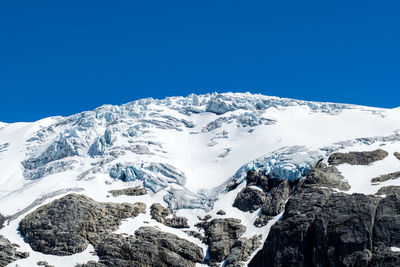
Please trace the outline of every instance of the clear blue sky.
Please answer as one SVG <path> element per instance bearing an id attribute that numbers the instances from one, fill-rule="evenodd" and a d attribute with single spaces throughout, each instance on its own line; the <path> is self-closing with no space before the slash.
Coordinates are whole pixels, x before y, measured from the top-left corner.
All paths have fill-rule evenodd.
<path id="1" fill-rule="evenodd" d="M 105 104 L 120 104 L 144 97 L 162 98 L 168 96 L 196 93 L 236 91 L 257 93 L 310 100 L 352 103 L 392 108 L 400 105 L 400 1 L 337 1 L 234 1 L 135 1 L 35 1 L 1 0 L 0 5 L 0 122 L 31 121 L 54 115 L 69 115 Z"/>

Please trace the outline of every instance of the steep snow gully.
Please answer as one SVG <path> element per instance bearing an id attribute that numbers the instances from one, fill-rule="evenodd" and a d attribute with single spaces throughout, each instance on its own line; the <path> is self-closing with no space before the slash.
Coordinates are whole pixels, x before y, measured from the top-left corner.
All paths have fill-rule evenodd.
<path id="1" fill-rule="evenodd" d="M 337 258 L 318 247 L 320 254 L 312 255 L 298 248 L 290 248 L 297 256 L 295 263 L 276 256 L 274 262 L 267 259 L 273 254 L 289 256 L 288 247 L 271 248 L 268 243 L 275 244 L 279 227 L 285 229 L 283 223 L 293 218 L 293 212 L 294 202 L 300 195 L 323 210 L 334 210 L 321 202 L 335 200 L 336 193 L 351 198 L 355 193 L 370 196 L 372 211 L 379 210 L 385 198 L 400 191 L 400 113 L 400 109 L 385 109 L 344 104 L 311 102 L 245 93 L 214 94 L 170 97 L 160 100 L 150 98 L 138 100 L 119 106 L 106 105 L 68 117 L 52 117 L 31 123 L 0 123 L 0 225 L 0 245 L 6 253 L 0 252 L 0 266 L 77 266 L 154 266 L 159 263 L 163 266 L 238 266 L 250 264 L 254 266 L 267 263 L 272 266 L 325 265 L 318 262 L 325 253 L 334 265 L 347 266 L 350 261 L 379 266 L 390 256 L 395 266 L 399 244 L 393 241 L 379 245 L 365 245 L 359 257 Z M 79 218 L 79 224 L 60 224 L 59 217 Z M 319 211 L 312 211 L 314 218 L 307 227 L 319 227 Z M 316 246 L 340 246 L 328 238 L 329 242 L 312 244 Z M 186 253 L 181 249 L 189 244 L 195 249 Z M 370 241 L 383 239 L 378 232 Z M 86 197 L 92 207 L 82 206 Z M 140 210 L 131 210 L 132 204 L 141 206 Z M 89 215 L 76 214 L 77 210 Z M 68 209 L 72 204 L 76 209 Z M 120 203 L 117 209 L 111 208 Z M 268 237 L 271 228 L 273 235 Z"/>

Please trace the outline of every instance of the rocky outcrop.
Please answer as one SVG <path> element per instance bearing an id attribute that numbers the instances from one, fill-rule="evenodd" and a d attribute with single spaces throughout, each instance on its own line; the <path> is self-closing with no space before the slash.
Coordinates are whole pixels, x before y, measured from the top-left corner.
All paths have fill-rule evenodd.
<path id="1" fill-rule="evenodd" d="M 257 253 L 248 266 L 396 266 L 400 264 L 400 254 L 393 251 L 389 247 L 400 247 L 400 195 L 396 193 L 390 194 L 397 190 L 389 186 L 380 193 L 391 192 L 385 199 L 372 195 L 336 193 L 331 188 L 341 189 L 343 183 L 332 183 L 332 178 L 329 172 L 330 168 L 323 166 L 322 171 L 317 169 L 322 166 L 316 166 L 316 170 L 308 175 L 304 182 L 300 184 L 286 205 L 282 219 L 272 226 L 269 234 L 262 250 Z M 333 181 L 337 180 L 335 168 L 333 172 Z"/>
<path id="2" fill-rule="evenodd" d="M 233 244 L 232 248 L 228 257 L 226 258 L 224 267 L 236 267 L 245 266 L 244 262 L 248 260 L 251 255 L 261 244 L 261 240 L 262 236 L 260 235 L 256 235 L 251 238 L 247 238 L 243 237 L 241 238 Z"/>
<path id="3" fill-rule="evenodd" d="M 0 215 L 0 229 L 3 227 L 5 220 L 4 216 L 1 214 Z"/>
<path id="4" fill-rule="evenodd" d="M 328 159 L 328 163 L 331 165 L 338 165 L 346 163 L 352 165 L 368 165 L 372 163 L 383 159 L 387 157 L 389 153 L 381 149 L 376 149 L 378 150 L 371 151 L 359 152 L 337 153 L 333 153 Z"/>
<path id="5" fill-rule="evenodd" d="M 291 192 L 291 187 L 288 180 L 281 180 L 278 186 L 273 188 L 270 192 L 270 193 L 267 197 L 262 207 L 262 214 L 268 216 L 275 216 L 282 212 L 284 209 L 286 200 L 288 199 Z"/>
<path id="6" fill-rule="evenodd" d="M 400 178 L 400 172 L 393 172 L 395 173 L 391 173 L 379 176 L 380 177 L 376 177 L 372 179 L 371 180 L 372 183 L 388 181 L 388 180 L 392 180 Z"/>
<path id="7" fill-rule="evenodd" d="M 118 190 L 110 190 L 109 193 L 111 193 L 113 197 L 122 196 L 120 195 L 133 196 L 138 196 L 145 195 L 147 194 L 147 190 L 144 188 L 140 186 L 136 186 L 138 187 L 129 188 Z"/>
<path id="8" fill-rule="evenodd" d="M 224 260 L 228 256 L 233 245 L 240 237 L 245 231 L 246 227 L 242 225 L 240 220 L 232 218 L 224 218 L 222 219 L 214 219 L 209 222 L 203 222 L 198 224 L 197 226 L 202 227 L 204 230 L 206 241 L 209 246 L 208 252 L 210 257 L 210 263 L 220 262 Z"/>
<path id="9" fill-rule="evenodd" d="M 330 188 L 336 188 L 345 191 L 349 190 L 350 186 L 335 166 L 327 166 L 321 161 L 316 164 L 316 165 L 310 172 L 307 176 L 302 185 L 302 186 L 306 187 L 319 186 Z"/>
<path id="10" fill-rule="evenodd" d="M 158 222 L 170 227 L 177 228 L 189 228 L 188 221 L 187 223 L 187 218 L 183 217 L 178 217 L 170 208 L 166 208 L 162 206 L 162 205 L 158 203 L 154 203 L 151 207 L 150 213 L 152 218 Z M 171 215 L 172 215 L 172 218 L 166 218 Z"/>
<path id="11" fill-rule="evenodd" d="M 260 189 L 256 187 L 254 187 L 250 186 L 246 187 L 241 191 L 239 193 L 236 197 L 234 201 L 233 206 L 244 212 L 248 212 L 248 211 L 252 212 L 260 208 L 260 207 L 264 202 L 266 199 L 266 194 Z"/>
<path id="12" fill-rule="evenodd" d="M 4 267 L 11 263 L 15 261 L 23 258 L 27 258 L 30 254 L 26 252 L 20 252 L 16 250 L 17 246 L 13 244 L 7 239 L 0 235 L 0 267 Z"/>
<path id="13" fill-rule="evenodd" d="M 400 186 L 385 186 L 387 187 L 383 187 L 378 190 L 377 195 L 385 195 L 396 194 L 400 195 Z"/>
<path id="14" fill-rule="evenodd" d="M 400 160 L 400 153 L 398 152 L 394 152 L 394 156 L 398 159 Z"/>
<path id="15" fill-rule="evenodd" d="M 259 186 L 265 190 L 265 191 L 269 191 L 269 178 L 264 172 L 256 170 L 249 170 L 246 177 L 247 185 L 252 185 Z"/>
<path id="16" fill-rule="evenodd" d="M 226 215 L 226 212 L 224 210 L 220 210 L 215 214 L 219 215 L 223 215 L 221 216 Z"/>
<path id="17" fill-rule="evenodd" d="M 120 204 L 116 203 L 100 203 L 83 195 L 74 194 L 70 194 L 45 205 L 40 207 L 22 219 L 19 225 L 19 229 L 24 237 L 25 242 L 29 243 L 33 250 L 44 253 L 62 256 L 77 253 L 84 251 L 89 243 L 95 246 L 109 233 L 116 230 L 121 223 L 122 219 L 136 216 L 140 213 L 144 213 L 146 208 L 145 203 L 137 203 L 133 204 L 125 203 Z"/>
<path id="18" fill-rule="evenodd" d="M 135 232 L 135 236 L 126 236 L 115 234 L 111 234 L 106 237 L 97 248 L 97 253 L 100 259 L 99 262 L 103 266 L 130 266 L 180 266 L 185 267 L 190 266 L 194 267 L 196 262 L 202 262 L 204 257 L 202 248 L 184 239 L 178 237 L 172 234 L 163 232 L 152 227 L 141 227 Z M 99 266 L 101 265 L 86 265 L 89 266 Z"/>

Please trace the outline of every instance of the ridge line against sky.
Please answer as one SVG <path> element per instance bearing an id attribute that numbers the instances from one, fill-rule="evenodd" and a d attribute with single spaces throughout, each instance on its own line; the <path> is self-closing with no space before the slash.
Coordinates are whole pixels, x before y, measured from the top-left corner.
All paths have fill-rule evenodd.
<path id="1" fill-rule="evenodd" d="M 65 116 L 96 108 L 104 104 L 118 105 L 146 97 L 160 98 L 227 91 L 256 93 L 310 101 L 344 103 L 387 108 L 399 107 L 400 77 L 400 1 L 337 1 L 330 3 L 318 1 L 289 1 L 274 3 L 263 1 L 205 1 L 199 2 L 177 1 L 170 2 L 156 1 L 139 2 L 79 1 L 60 2 L 48 1 L 15 1 L 5 0 L 0 3 L 0 24 L 2 28 L 0 47 L 0 86 L 2 101 L 0 108 L 0 122 L 32 121 L 58 115 Z"/>

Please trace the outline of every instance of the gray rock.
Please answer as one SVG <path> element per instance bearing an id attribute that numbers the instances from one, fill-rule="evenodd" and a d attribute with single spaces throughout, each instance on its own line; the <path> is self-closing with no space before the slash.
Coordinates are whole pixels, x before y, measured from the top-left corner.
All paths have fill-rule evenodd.
<path id="1" fill-rule="evenodd" d="M 380 188 L 376 194 L 379 195 L 385 195 L 396 194 L 400 195 L 400 186 L 388 186 Z"/>
<path id="2" fill-rule="evenodd" d="M 250 239 L 242 237 L 237 241 L 233 244 L 232 248 L 228 257 L 226 258 L 224 267 L 228 267 L 245 266 L 244 262 L 248 260 L 251 255 L 261 244 L 261 240 L 262 236 L 260 235 L 256 235 L 251 238 Z"/>
<path id="3" fill-rule="evenodd" d="M 111 234 L 106 237 L 97 248 L 97 253 L 100 259 L 99 262 L 107 266 L 157 266 L 181 266 L 183 267 L 190 266 L 194 267 L 196 262 L 202 262 L 204 257 L 202 248 L 186 240 L 169 233 L 162 232 L 152 227 L 141 227 L 135 232 L 135 236 L 130 236 L 124 237 L 123 235 Z"/>
<path id="4" fill-rule="evenodd" d="M 0 267 L 4 267 L 11 263 L 15 261 L 23 258 L 27 258 L 30 254 L 26 252 L 20 252 L 16 250 L 16 245 L 12 244 L 9 240 L 0 235 Z"/>
<path id="5" fill-rule="evenodd" d="M 380 201 L 376 211 L 375 225 L 374 230 L 374 242 L 377 244 L 383 243 L 386 246 L 400 247 L 400 195 L 394 194 L 384 198 Z"/>
<path id="6" fill-rule="evenodd" d="M 387 157 L 389 153 L 381 149 L 378 149 L 373 151 L 358 152 L 338 153 L 334 153 L 329 157 L 328 162 L 331 165 L 337 165 L 346 163 L 352 165 L 368 165 L 372 163 L 383 159 Z"/>
<path id="7" fill-rule="evenodd" d="M 312 186 L 321 186 L 331 188 L 336 188 L 340 190 L 346 191 L 350 189 L 350 186 L 335 166 L 327 166 L 320 161 L 316 165 L 310 172 L 302 185 L 303 187 Z"/>
<path id="8" fill-rule="evenodd" d="M 272 216 L 268 216 L 263 214 L 260 214 L 258 218 L 255 220 L 254 225 L 255 226 L 259 228 L 264 226 L 268 224 L 268 221 L 272 219 L 273 218 Z"/>
<path id="9" fill-rule="evenodd" d="M 110 190 L 109 193 L 110 193 L 115 197 L 123 195 L 132 196 L 138 196 L 145 195 L 147 194 L 147 190 L 144 188 L 140 186 L 136 186 L 138 187 L 129 188 L 118 190 Z"/>
<path id="10" fill-rule="evenodd" d="M 400 178 L 400 172 L 395 172 L 393 173 L 382 175 L 378 177 L 376 177 L 372 179 L 371 180 L 372 183 L 388 181 L 388 180 L 392 180 Z"/>
<path id="11" fill-rule="evenodd" d="M 220 215 L 226 215 L 226 212 L 224 210 L 220 210 L 215 214 Z"/>
<path id="12" fill-rule="evenodd" d="M 398 159 L 400 160 L 400 153 L 398 152 L 394 152 L 394 156 Z"/>
<path id="13" fill-rule="evenodd" d="M 107 265 L 94 261 L 90 261 L 85 264 L 78 264 L 74 266 L 76 267 L 107 267 Z"/>
<path id="14" fill-rule="evenodd" d="M 250 211 L 252 212 L 260 208 L 260 207 L 264 202 L 266 200 L 266 196 L 265 194 L 261 189 L 252 187 L 247 187 L 240 191 L 239 193 L 236 197 L 234 201 L 233 206 L 244 212 Z"/>
<path id="15" fill-rule="evenodd" d="M 249 170 L 246 177 L 247 185 L 252 185 L 261 186 L 265 191 L 269 191 L 269 185 L 268 181 L 269 179 L 267 175 L 264 172 L 255 170 Z"/>
<path id="16" fill-rule="evenodd" d="M 214 219 L 209 222 L 203 222 L 197 225 L 203 227 L 209 249 L 208 252 L 210 256 L 210 262 L 219 262 L 223 261 L 230 251 L 233 245 L 240 237 L 245 231 L 246 227 L 242 225 L 240 220 L 232 218 L 225 218 L 221 219 Z"/>
<path id="17" fill-rule="evenodd" d="M 114 203 L 100 203 L 82 195 L 71 194 L 40 207 L 22 219 L 19 225 L 19 229 L 24 237 L 25 242 L 29 243 L 33 250 L 44 253 L 62 256 L 77 253 L 84 251 L 89 243 L 95 246 L 109 233 L 118 229 L 122 219 L 136 216 L 140 213 L 144 213 L 146 208 L 144 203 L 137 203 L 133 204 L 125 203 L 120 204 Z"/>
<path id="18" fill-rule="evenodd" d="M 3 227 L 5 220 L 4 216 L 1 214 L 0 215 L 0 229 Z"/>
<path id="19" fill-rule="evenodd" d="M 178 217 L 170 208 L 166 208 L 162 206 L 162 205 L 158 203 L 155 203 L 151 206 L 150 211 L 151 217 L 158 222 L 159 222 L 167 226 L 175 228 L 189 228 L 188 221 L 187 223 L 187 218 L 183 217 Z M 172 218 L 167 218 L 167 216 L 171 215 L 172 213 Z"/>
<path id="20" fill-rule="evenodd" d="M 394 252 L 389 248 L 384 246 L 380 246 L 375 248 L 369 266 L 374 267 L 396 267 L 400 266 L 400 255 L 398 252 Z"/>
<path id="21" fill-rule="evenodd" d="M 37 265 L 40 266 L 44 266 L 48 265 L 48 262 L 46 261 L 41 261 L 37 262 Z"/>
<path id="22" fill-rule="evenodd" d="M 275 216 L 282 212 L 284 210 L 285 204 L 285 203 L 289 197 L 291 192 L 291 187 L 288 180 L 281 180 L 279 184 L 279 186 L 275 187 L 271 190 L 269 195 L 267 195 L 266 199 L 262 207 L 262 214 L 266 215 L 267 216 Z"/>

